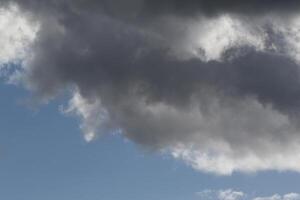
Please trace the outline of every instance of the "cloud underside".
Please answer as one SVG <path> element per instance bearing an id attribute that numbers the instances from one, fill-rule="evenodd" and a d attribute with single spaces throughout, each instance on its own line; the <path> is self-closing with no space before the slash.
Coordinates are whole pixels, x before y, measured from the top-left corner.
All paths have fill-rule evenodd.
<path id="1" fill-rule="evenodd" d="M 299 132 L 300 78 L 299 74 L 300 52 L 300 16 L 295 14 L 298 9 L 298 1 L 275 1 L 271 6 L 257 1 L 215 1 L 211 4 L 206 1 L 165 1 L 161 3 L 154 1 L 131 0 L 125 7 L 120 1 L 65 1 L 61 3 L 54 1 L 2 1 L 0 12 L 0 39 L 5 48 L 0 51 L 0 63 L 13 63 L 20 60 L 21 67 L 8 77 L 10 81 L 21 85 L 32 91 L 42 101 L 47 102 L 62 92 L 71 91 L 72 97 L 63 112 L 75 114 L 82 120 L 81 126 L 86 140 L 91 141 L 99 135 L 120 132 L 126 137 L 147 148 L 167 152 L 198 170 L 225 175 L 236 171 L 243 172 L 254 172 L 262 170 L 285 170 L 300 171 L 300 137 Z"/>

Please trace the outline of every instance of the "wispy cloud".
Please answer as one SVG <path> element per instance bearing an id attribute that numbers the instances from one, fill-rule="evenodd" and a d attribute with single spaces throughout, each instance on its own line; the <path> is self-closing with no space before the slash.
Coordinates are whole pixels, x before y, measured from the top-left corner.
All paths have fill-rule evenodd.
<path id="1" fill-rule="evenodd" d="M 206 190 L 199 192 L 196 193 L 196 195 L 199 199 L 200 200 L 299 200 L 300 198 L 300 194 L 296 193 L 290 193 L 282 195 L 276 194 L 274 194 L 270 196 L 263 196 L 265 197 L 249 195 L 241 191 L 236 191 L 232 189 L 227 189 L 225 190 Z"/>

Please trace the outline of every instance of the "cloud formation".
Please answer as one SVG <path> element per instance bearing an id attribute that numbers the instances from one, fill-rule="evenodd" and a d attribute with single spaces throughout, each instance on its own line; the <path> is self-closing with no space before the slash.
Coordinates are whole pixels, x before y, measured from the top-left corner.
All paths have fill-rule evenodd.
<path id="1" fill-rule="evenodd" d="M 200 200 L 240 200 L 245 199 L 246 195 L 245 193 L 240 191 L 236 191 L 232 189 L 228 189 L 226 190 L 217 190 L 219 191 L 211 190 L 206 190 L 199 192 L 196 193 Z"/>
<path id="2" fill-rule="evenodd" d="M 299 200 L 300 198 L 300 194 L 296 193 L 290 193 L 283 195 L 276 194 L 269 196 L 261 197 L 257 196 L 249 195 L 241 191 L 236 191 L 232 189 L 229 189 L 225 190 L 217 190 L 219 191 L 213 190 L 206 190 L 199 192 L 196 193 L 200 200 Z"/>
<path id="3" fill-rule="evenodd" d="M 25 47 L 30 54 L 22 58 L 21 68 L 12 75 L 15 81 L 32 91 L 42 101 L 47 102 L 62 92 L 71 91 L 73 95 L 63 112 L 77 115 L 82 121 L 81 127 L 87 140 L 91 142 L 97 135 L 118 132 L 146 148 L 166 151 L 176 158 L 184 160 L 193 167 L 202 171 L 226 175 L 235 171 L 246 172 L 255 172 L 261 170 L 287 170 L 300 171 L 300 138 L 299 134 L 300 78 L 299 68 L 300 36 L 300 16 L 294 13 L 299 8 L 298 1 L 264 1 L 215 1 L 211 3 L 207 1 L 153 1 L 131 0 L 125 5 L 119 1 L 68 1 L 2 0 L 0 5 L 5 12 L 14 13 L 10 8 L 17 8 L 28 31 L 35 33 L 34 37 L 26 35 Z M 13 62 L 17 58 L 6 56 L 1 61 L 7 63 Z M 0 26 L 0 35 L 7 33 L 6 26 Z M 8 19 L 7 15 L 0 15 L 0 21 Z M 19 32 L 15 31 L 11 34 L 17 37 Z M 9 43 L 10 39 L 2 38 Z"/>
<path id="4" fill-rule="evenodd" d="M 29 56 L 27 52 L 30 44 L 32 43 L 36 36 L 38 29 L 37 25 L 33 24 L 29 21 L 25 19 L 18 7 L 15 5 L 11 5 L 5 8 L 1 7 L 0 10 L 0 41 L 1 45 L 0 54 L 0 71 L 8 62 L 19 62 Z"/>

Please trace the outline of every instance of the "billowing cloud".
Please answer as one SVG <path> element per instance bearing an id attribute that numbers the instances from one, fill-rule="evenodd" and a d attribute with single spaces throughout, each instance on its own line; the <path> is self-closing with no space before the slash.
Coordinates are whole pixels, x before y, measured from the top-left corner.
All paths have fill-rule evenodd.
<path id="1" fill-rule="evenodd" d="M 113 1 L 34 1 L 2 0 L 2 10 L 7 15 L 0 15 L 0 23 L 16 12 L 22 22 L 15 27 L 26 27 L 24 35 L 26 42 L 19 48 L 27 53 L 21 56 L 21 68 L 12 75 L 14 81 L 31 90 L 42 101 L 47 102 L 63 91 L 71 91 L 73 95 L 63 112 L 76 115 L 82 120 L 81 127 L 86 139 L 90 141 L 99 135 L 120 132 L 126 137 L 146 148 L 167 152 L 198 170 L 225 175 L 235 171 L 246 172 L 255 172 L 259 170 L 291 170 L 300 172 L 300 137 L 299 133 L 300 95 L 300 40 L 300 16 L 293 11 L 298 10 L 298 1 L 274 1 L 270 6 L 268 1 L 217 1 L 213 3 L 206 1 L 152 1 L 130 0 L 126 5 L 117 0 Z M 1 36 L 7 34 L 6 25 L 0 29 L 0 39 L 10 44 L 14 44 L 7 38 Z M 5 56 L 1 57 L 1 62 L 10 63 L 20 58 Z M 17 30 L 9 34 L 19 38 Z"/>

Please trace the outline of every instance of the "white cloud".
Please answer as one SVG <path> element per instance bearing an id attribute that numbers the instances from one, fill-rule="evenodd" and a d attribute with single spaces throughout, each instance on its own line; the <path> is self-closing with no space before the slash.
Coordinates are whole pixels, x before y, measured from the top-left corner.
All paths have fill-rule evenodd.
<path id="1" fill-rule="evenodd" d="M 300 200 L 300 194 L 296 193 L 288 193 L 290 194 L 286 194 L 282 196 L 278 194 L 272 195 L 273 196 L 261 197 L 257 197 L 252 200 Z"/>
<path id="2" fill-rule="evenodd" d="M 243 192 L 239 191 L 234 191 L 231 189 L 227 189 L 229 190 L 220 191 L 218 195 L 218 199 L 221 200 L 242 200 L 240 199 L 244 198 L 245 194 Z"/>
<path id="3" fill-rule="evenodd" d="M 30 46 L 36 37 L 38 29 L 38 25 L 31 22 L 29 20 L 19 9 L 17 5 L 11 3 L 8 8 L 0 7 L 0 42 L 1 46 L 0 51 L 0 66 L 8 63 L 21 61 L 29 56 L 28 51 Z"/>
<path id="4" fill-rule="evenodd" d="M 221 61 L 225 52 L 230 49 L 242 46 L 248 46 L 260 51 L 264 51 L 266 48 L 266 35 L 263 27 L 263 23 L 255 27 L 256 26 L 246 25 L 252 21 L 248 20 L 229 14 L 225 14 L 212 18 L 210 18 L 203 16 L 198 17 L 192 20 L 188 20 L 175 17 L 171 17 L 163 18 L 163 24 L 168 27 L 166 31 L 162 31 L 164 39 L 169 40 L 172 47 L 172 52 L 180 59 L 189 59 L 193 57 L 199 58 L 205 62 L 212 61 Z"/>
<path id="5" fill-rule="evenodd" d="M 92 101 L 83 97 L 75 90 L 72 98 L 69 102 L 69 104 L 67 108 L 66 109 L 62 109 L 62 112 L 66 114 L 74 114 L 78 116 L 82 121 L 82 125 L 81 123 L 80 127 L 84 133 L 84 137 L 87 142 L 89 142 L 95 139 L 97 135 L 105 133 L 107 133 L 109 130 L 108 126 L 109 122 L 109 116 L 107 112 L 103 106 L 102 105 L 100 100 L 96 98 Z"/>
<path id="6" fill-rule="evenodd" d="M 299 200 L 300 198 L 300 194 L 296 193 L 290 193 L 283 195 L 276 194 L 269 196 L 262 197 L 258 196 L 253 196 L 243 193 L 245 192 L 240 191 L 236 191 L 232 189 L 228 189 L 226 190 L 206 190 L 199 192 L 196 193 L 196 194 L 199 198 L 199 200 Z"/>
<path id="7" fill-rule="evenodd" d="M 243 200 L 246 198 L 246 194 L 241 191 L 236 191 L 232 189 L 228 189 L 224 190 L 217 190 L 219 191 L 213 190 L 206 190 L 199 192 L 196 193 L 200 200 Z"/>
<path id="8" fill-rule="evenodd" d="M 244 21 L 238 19 L 233 16 L 227 15 L 223 15 L 219 17 L 212 19 L 200 20 L 200 24 L 193 23 L 194 27 L 191 31 L 190 35 L 191 33 L 194 42 L 193 46 L 195 55 L 206 61 L 217 60 L 221 60 L 222 56 L 226 50 L 236 47 L 245 45 L 253 47 L 257 50 L 260 51 L 264 49 L 265 38 L 263 32 L 246 26 Z M 203 49 L 203 55 L 199 54 L 199 49 Z"/>
<path id="9" fill-rule="evenodd" d="M 251 47 L 257 51 L 266 52 L 271 52 L 291 57 L 294 60 L 299 63 L 300 61 L 300 15 L 285 16 L 284 18 L 272 15 L 264 16 L 259 18 L 253 17 L 243 17 L 230 14 L 224 14 L 213 18 L 209 18 L 202 16 L 192 20 L 187 20 L 179 18 L 174 18 L 170 17 L 165 19 L 165 23 L 171 27 L 166 28 L 178 34 L 168 38 L 167 36 L 175 33 L 165 32 L 167 40 L 171 40 L 172 51 L 176 54 L 178 58 L 190 59 L 191 57 L 195 57 L 207 62 L 210 61 L 222 61 L 225 52 L 232 48 L 237 48 L 245 46 Z"/>

